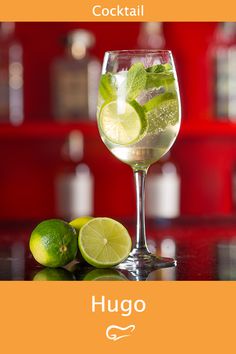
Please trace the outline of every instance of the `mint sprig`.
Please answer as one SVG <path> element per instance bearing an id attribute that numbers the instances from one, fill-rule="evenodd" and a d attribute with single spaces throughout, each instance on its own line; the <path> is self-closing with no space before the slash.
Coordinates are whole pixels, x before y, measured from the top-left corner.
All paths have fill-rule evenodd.
<path id="1" fill-rule="evenodd" d="M 161 73 L 147 73 L 147 77 L 146 84 L 145 88 L 148 89 L 163 86 L 167 88 L 171 86 L 170 85 L 174 83 L 175 79 L 173 73 L 171 72 L 165 72 Z"/>
<path id="2" fill-rule="evenodd" d="M 130 68 L 127 75 L 127 83 L 126 87 L 127 91 L 127 99 L 130 101 L 136 98 L 141 92 L 145 88 L 146 84 L 147 77 L 147 73 L 143 64 L 138 62 L 138 63 L 133 64 Z"/>
<path id="3" fill-rule="evenodd" d="M 171 64 L 167 63 L 165 64 L 157 64 L 147 68 L 146 71 L 147 72 L 146 89 L 163 86 L 167 87 L 172 84 L 175 80 L 172 70 L 172 68 Z"/>

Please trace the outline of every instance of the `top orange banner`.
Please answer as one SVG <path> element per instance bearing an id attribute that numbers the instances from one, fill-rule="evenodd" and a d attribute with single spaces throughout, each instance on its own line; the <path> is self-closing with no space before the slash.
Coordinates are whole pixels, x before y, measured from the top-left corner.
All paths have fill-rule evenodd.
<path id="1" fill-rule="evenodd" d="M 1 4 L 1 11 L 0 20 L 4 21 L 96 21 L 101 22 L 112 21 L 128 22 L 135 21 L 206 21 L 236 21 L 235 0 L 228 0 L 223 3 L 210 0 L 200 0 L 193 2 L 189 2 L 189 0 L 172 0 L 167 1 L 139 0 L 126 1 L 122 0 L 118 1 L 110 0 L 88 0 L 84 1 L 74 0 L 69 0 L 64 3 L 56 0 L 43 0 L 39 1 L 23 0 L 8 0 Z"/>

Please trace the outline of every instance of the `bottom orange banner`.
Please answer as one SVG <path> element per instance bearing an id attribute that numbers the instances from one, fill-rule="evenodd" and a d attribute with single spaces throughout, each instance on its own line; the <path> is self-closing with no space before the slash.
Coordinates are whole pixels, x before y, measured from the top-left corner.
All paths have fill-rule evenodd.
<path id="1" fill-rule="evenodd" d="M 94 282 L 0 282 L 1 303 L 0 342 L 1 353 L 46 353 L 82 353 L 117 354 L 129 352 L 142 353 L 149 351 L 155 353 L 203 353 L 234 353 L 235 341 L 236 295 L 236 282 L 230 282 Z"/>

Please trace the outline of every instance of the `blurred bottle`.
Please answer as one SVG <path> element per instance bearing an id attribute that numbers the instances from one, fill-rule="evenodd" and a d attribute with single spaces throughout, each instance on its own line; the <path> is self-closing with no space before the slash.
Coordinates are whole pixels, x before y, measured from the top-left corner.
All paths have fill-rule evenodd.
<path id="1" fill-rule="evenodd" d="M 170 159 L 170 152 L 157 163 L 153 166 L 149 173 L 147 177 L 146 188 L 146 216 L 155 218 L 157 217 L 164 218 L 174 218 L 180 216 L 180 177 L 178 173 L 178 169 L 175 163 Z"/>
<path id="2" fill-rule="evenodd" d="M 51 75 L 52 87 L 52 109 L 55 119 L 66 121 L 82 119 L 96 119 L 96 113 L 97 93 L 101 67 L 100 62 L 94 57 L 89 54 L 89 50 L 95 43 L 95 37 L 90 31 L 80 29 L 82 30 L 75 30 L 69 33 L 66 40 L 66 52 L 64 57 L 56 59 L 53 63 Z"/>
<path id="3" fill-rule="evenodd" d="M 163 26 L 162 22 L 143 22 L 145 23 L 141 23 L 140 32 L 138 38 L 138 47 L 144 49 L 163 49 L 165 46 L 165 39 L 163 31 Z"/>
<path id="4" fill-rule="evenodd" d="M 236 121 L 236 22 L 224 22 L 218 24 L 215 35 L 214 41 L 211 47 L 211 51 L 213 58 L 214 76 L 213 80 L 214 104 L 214 113 L 219 120 L 229 120 Z"/>
<path id="5" fill-rule="evenodd" d="M 59 216 L 68 220 L 71 220 L 80 216 L 88 216 L 93 215 L 94 203 L 94 179 L 89 166 L 84 163 L 80 162 L 83 157 L 83 137 L 81 133 L 76 131 L 70 133 L 68 140 L 64 146 L 62 152 L 63 159 L 69 162 L 58 175 L 56 181 L 56 198 L 57 212 Z"/>
<path id="6" fill-rule="evenodd" d="M 66 173 L 60 175 L 57 181 L 57 196 L 58 214 L 62 217 L 68 220 L 71 220 L 81 216 L 89 216 L 93 215 L 93 177 L 89 168 L 87 164 L 82 163 L 78 164 L 74 172 L 70 172 Z"/>
<path id="7" fill-rule="evenodd" d="M 21 124 L 23 121 L 23 64 L 22 60 L 23 54 L 22 46 L 15 36 L 15 24 L 12 22 L 2 22 L 0 25 L 0 122 L 9 122 L 15 125 Z"/>

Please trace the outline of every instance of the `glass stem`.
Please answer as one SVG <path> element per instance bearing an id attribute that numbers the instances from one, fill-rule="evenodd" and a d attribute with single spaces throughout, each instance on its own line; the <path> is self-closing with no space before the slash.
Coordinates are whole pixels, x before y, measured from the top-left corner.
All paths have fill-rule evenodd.
<path id="1" fill-rule="evenodd" d="M 149 253 L 147 246 L 146 238 L 145 217 L 145 180 L 147 172 L 147 170 L 135 170 L 134 173 L 136 192 L 136 206 L 137 216 L 136 237 L 136 244 L 135 249 L 138 250 L 143 251 L 141 252 L 146 251 Z"/>

